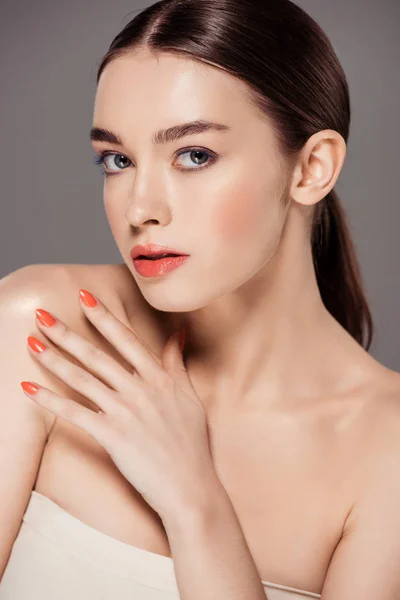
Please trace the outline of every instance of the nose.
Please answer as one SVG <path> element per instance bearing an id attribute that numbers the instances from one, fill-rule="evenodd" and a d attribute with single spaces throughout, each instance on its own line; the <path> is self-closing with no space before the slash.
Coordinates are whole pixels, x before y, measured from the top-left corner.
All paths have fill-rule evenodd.
<path id="1" fill-rule="evenodd" d="M 125 214 L 127 221 L 133 226 L 139 228 L 145 225 L 158 224 L 164 226 L 168 225 L 171 220 L 171 212 L 167 202 L 154 195 L 150 194 L 148 189 L 146 193 L 142 193 L 136 188 Z"/>

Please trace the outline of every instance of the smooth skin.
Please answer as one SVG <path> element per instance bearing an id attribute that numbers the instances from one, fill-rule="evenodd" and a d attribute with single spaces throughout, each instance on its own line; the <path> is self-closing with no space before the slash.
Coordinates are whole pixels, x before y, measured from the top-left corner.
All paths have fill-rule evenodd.
<path id="1" fill-rule="evenodd" d="M 0 556 L 4 569 L 32 488 L 54 500 L 67 511 L 109 536 L 169 557 L 171 549 L 160 517 L 127 482 L 104 450 L 88 434 L 32 402 L 19 387 L 22 379 L 35 382 L 91 408 L 90 401 L 37 364 L 26 348 L 27 335 L 39 336 L 35 320 L 35 308 L 44 308 L 129 370 L 129 365 L 85 319 L 77 299 L 79 288 L 89 289 L 160 358 L 169 336 L 182 325 L 186 326 L 185 366 L 206 413 L 214 468 L 231 500 L 262 580 L 320 593 L 323 600 L 395 599 L 400 593 L 397 565 L 400 561 L 400 375 L 374 360 L 327 312 L 318 293 L 308 235 L 310 210 L 334 187 L 344 162 L 347 147 L 339 133 L 327 129 L 314 135 L 289 164 L 278 153 L 271 125 L 249 104 L 245 85 L 217 68 L 172 55 L 155 56 L 143 50 L 110 63 L 101 77 L 96 96 L 93 125 L 113 131 L 123 139 L 124 146 L 93 141 L 96 153 L 106 150 L 130 160 L 107 159 L 104 189 L 105 211 L 124 262 L 120 265 L 29 265 L 0 281 L 2 351 L 2 394 L 0 421 L 1 455 L 15 457 L 1 463 L 1 482 L 11 503 L 0 505 Z M 158 281 L 139 277 L 128 255 L 134 243 L 165 243 L 191 255 L 184 265 Z M 150 138 L 157 129 L 200 118 L 227 124 L 230 132 L 205 132 L 156 147 Z M 178 150 L 196 147 L 215 153 L 219 158 L 203 172 L 188 154 L 178 157 Z M 208 556 L 199 538 L 192 551 L 193 564 Z"/>
<path id="2" fill-rule="evenodd" d="M 93 402 L 95 410 L 85 407 L 46 388 L 22 381 L 23 388 L 31 398 L 52 412 L 87 432 L 106 450 L 121 473 L 165 521 L 195 500 L 199 484 L 211 478 L 213 470 L 207 435 L 207 422 L 204 408 L 192 385 L 185 368 L 179 346 L 179 332 L 175 332 L 166 345 L 161 361 L 157 360 L 133 330 L 117 319 L 105 305 L 86 290 L 81 290 L 83 311 L 91 323 L 131 366 L 130 373 L 105 352 L 86 340 L 47 311 L 37 310 L 38 329 L 55 344 L 77 359 L 81 366 L 74 364 L 34 336 L 28 337 L 28 347 L 32 357 L 75 390 Z M 94 304 L 89 306 L 83 302 L 88 298 Z"/>

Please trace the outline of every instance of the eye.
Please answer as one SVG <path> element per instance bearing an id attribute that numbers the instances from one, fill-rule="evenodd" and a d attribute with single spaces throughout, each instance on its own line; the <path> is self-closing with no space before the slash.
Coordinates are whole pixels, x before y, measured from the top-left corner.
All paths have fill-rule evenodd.
<path id="1" fill-rule="evenodd" d="M 108 171 L 101 170 L 102 174 L 118 172 L 121 168 L 120 167 L 122 162 L 122 171 L 126 166 L 126 161 L 131 162 L 125 155 L 117 153 L 104 152 L 100 155 L 94 157 L 93 162 L 99 166 L 106 165 Z M 115 171 L 112 170 L 112 166 L 117 167 L 117 170 Z M 109 158 L 113 159 L 108 163 L 105 160 Z M 108 169 L 111 169 L 110 172 Z"/>
<path id="2" fill-rule="evenodd" d="M 215 154 L 208 151 L 202 148 L 189 148 L 178 153 L 178 157 L 188 154 L 190 161 L 194 161 L 190 164 L 194 163 L 196 167 L 196 164 L 198 168 L 187 168 L 181 169 L 185 171 L 191 170 L 198 171 L 202 169 L 206 168 L 215 162 L 217 158 Z M 204 162 L 204 158 L 208 158 L 208 162 Z"/>
<path id="3" fill-rule="evenodd" d="M 177 155 L 178 157 L 188 155 L 192 165 L 194 164 L 195 168 L 186 167 L 179 170 L 184 171 L 198 171 L 212 165 L 217 160 L 217 156 L 213 153 L 202 148 L 190 148 L 179 151 Z M 100 166 L 106 165 L 107 170 L 102 169 L 101 172 L 107 175 L 117 173 L 129 166 L 127 163 L 133 163 L 125 155 L 109 151 L 105 151 L 98 156 L 96 155 L 93 160 L 94 163 Z M 108 163 L 106 159 L 110 159 Z M 115 171 L 112 167 L 116 167 Z"/>

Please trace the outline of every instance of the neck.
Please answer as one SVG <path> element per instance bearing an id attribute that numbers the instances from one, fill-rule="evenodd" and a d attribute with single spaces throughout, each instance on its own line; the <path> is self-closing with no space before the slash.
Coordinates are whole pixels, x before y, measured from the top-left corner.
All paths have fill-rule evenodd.
<path id="1" fill-rule="evenodd" d="M 186 330 L 184 355 L 186 367 L 193 384 L 208 412 L 235 412 L 239 409 L 267 408 L 298 399 L 308 399 L 341 393 L 360 383 L 366 376 L 373 360 L 368 354 L 329 313 L 322 302 L 315 274 L 310 245 L 306 239 L 301 239 L 303 228 L 292 227 L 290 233 L 284 233 L 274 257 L 254 276 L 233 292 L 195 311 L 168 314 L 173 330 L 183 325 Z"/>

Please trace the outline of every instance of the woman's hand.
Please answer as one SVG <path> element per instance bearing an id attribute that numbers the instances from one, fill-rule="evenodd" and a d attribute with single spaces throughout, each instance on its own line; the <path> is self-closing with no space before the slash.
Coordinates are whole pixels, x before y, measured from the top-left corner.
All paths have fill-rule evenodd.
<path id="1" fill-rule="evenodd" d="M 83 338 L 60 321 L 42 309 L 36 311 L 38 329 L 54 343 L 76 358 L 84 367 L 77 366 L 33 337 L 28 337 L 28 348 L 34 358 L 72 388 L 92 401 L 100 410 L 95 412 L 70 399 L 62 397 L 45 387 L 27 382 L 20 383 L 29 397 L 56 415 L 83 429 L 104 447 L 119 470 L 162 519 L 172 513 L 204 496 L 204 488 L 217 480 L 210 453 L 206 417 L 203 406 L 193 387 L 184 365 L 179 344 L 179 332 L 175 332 L 167 341 L 160 364 L 151 352 L 146 349 L 134 332 L 122 323 L 96 298 L 84 290 L 80 290 L 81 306 L 88 319 L 134 369 L 131 374 L 106 353 Z M 86 369 L 98 375 L 105 383 L 90 373 Z M 43 316 L 49 325 L 43 325 Z"/>

